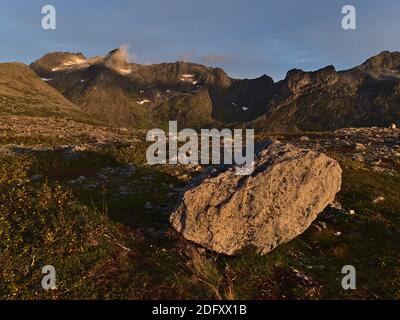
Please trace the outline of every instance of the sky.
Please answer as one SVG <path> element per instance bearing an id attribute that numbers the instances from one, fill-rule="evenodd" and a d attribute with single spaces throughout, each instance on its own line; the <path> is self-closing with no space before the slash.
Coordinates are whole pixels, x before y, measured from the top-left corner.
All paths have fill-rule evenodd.
<path id="1" fill-rule="evenodd" d="M 222 67 L 232 78 L 254 78 L 266 74 L 277 80 L 283 79 L 289 69 L 316 70 L 332 63 L 338 70 L 344 70 L 360 64 L 369 57 L 385 50 L 400 51 L 400 0 L 371 1 L 367 0 L 205 0 L 79 0 L 49 0 L 45 1 L 31 0 L 0 0 L 0 62 L 17 61 L 29 63 L 52 51 L 82 52 L 87 57 L 102 55 L 124 44 L 128 44 L 131 62 L 146 64 L 177 61 L 181 60 Z M 341 27 L 342 7 L 349 4 L 356 8 L 357 30 L 345 30 Z M 41 12 L 43 5 L 53 5 L 56 9 L 56 30 L 43 30 L 41 26 L 43 16 Z"/>

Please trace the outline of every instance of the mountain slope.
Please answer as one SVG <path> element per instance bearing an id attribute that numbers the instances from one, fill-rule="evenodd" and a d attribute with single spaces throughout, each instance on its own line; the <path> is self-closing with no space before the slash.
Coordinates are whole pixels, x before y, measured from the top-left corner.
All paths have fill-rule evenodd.
<path id="1" fill-rule="evenodd" d="M 0 63 L 0 114 L 5 115 L 20 115 L 43 116 L 68 117 L 76 119 L 90 120 L 90 116 L 86 114 L 79 108 L 65 98 L 56 90 L 41 79 L 27 66 L 21 63 Z"/>

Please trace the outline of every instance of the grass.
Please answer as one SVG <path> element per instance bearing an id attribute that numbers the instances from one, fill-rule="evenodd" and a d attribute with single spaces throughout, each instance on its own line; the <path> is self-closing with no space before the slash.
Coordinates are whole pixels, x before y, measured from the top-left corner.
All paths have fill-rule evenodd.
<path id="1" fill-rule="evenodd" d="M 333 217 L 323 213 L 317 221 L 326 222 L 327 228 L 321 231 L 313 227 L 289 243 L 280 246 L 268 255 L 260 256 L 254 248 L 246 248 L 238 257 L 227 257 L 209 252 L 185 241 L 169 227 L 168 218 L 177 200 L 177 195 L 171 195 L 170 184 L 181 188 L 185 182 L 179 177 L 193 174 L 183 168 L 167 166 L 151 167 L 144 165 L 144 151 L 146 144 L 132 144 L 89 148 L 78 159 L 67 160 L 62 152 L 53 151 L 39 152 L 2 159 L 0 170 L 0 264 L 2 268 L 0 275 L 0 299 L 38 299 L 42 298 L 85 299 L 95 298 L 104 299 L 297 299 L 354 299 L 400 298 L 400 215 L 400 176 L 377 172 L 369 167 L 335 154 L 343 169 L 343 187 L 337 198 L 345 208 L 355 210 L 356 215 L 337 214 Z M 357 291 L 345 292 L 341 287 L 341 268 L 346 264 L 355 265 L 357 272 Z M 57 269 L 57 290 L 44 291 L 41 287 L 41 267 L 52 263 Z M 383 202 L 373 203 L 378 196 L 385 197 Z M 145 209 L 147 201 L 155 207 Z M 128 164 L 133 169 L 129 172 L 124 171 Z M 75 182 L 84 175 L 84 182 Z M 123 186 L 130 192 L 120 192 Z"/>
<path id="2" fill-rule="evenodd" d="M 75 200 L 71 193 L 64 189 L 61 185 L 44 182 L 39 185 L 31 184 L 27 178 L 28 169 L 32 162 L 28 159 L 23 158 L 3 162 L 0 168 L 1 175 L 0 220 L 0 241 L 1 245 L 0 264 L 2 265 L 0 298 L 31 298 L 58 297 L 59 292 L 65 289 L 77 282 L 80 275 L 79 268 L 87 272 L 90 264 L 101 257 L 103 249 L 91 245 L 88 239 L 93 236 L 92 242 L 102 241 L 101 236 L 108 227 L 105 222 L 105 217 L 97 214 L 95 210 L 90 210 Z M 58 284 L 59 291 L 55 292 L 46 292 L 40 289 L 40 275 L 37 267 L 53 264 L 61 272 Z M 62 270 L 74 266 L 78 269 L 66 278 Z"/>

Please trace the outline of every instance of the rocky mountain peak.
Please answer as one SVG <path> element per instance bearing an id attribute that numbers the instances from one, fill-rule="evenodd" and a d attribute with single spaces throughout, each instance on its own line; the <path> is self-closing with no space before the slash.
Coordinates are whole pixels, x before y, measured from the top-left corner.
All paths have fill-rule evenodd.
<path id="1" fill-rule="evenodd" d="M 118 71 L 126 71 L 122 73 L 128 73 L 129 69 L 129 54 L 127 50 L 123 45 L 122 47 L 115 49 L 111 51 L 104 57 L 104 61 L 105 65 L 109 67 Z"/>
<path id="2" fill-rule="evenodd" d="M 384 51 L 374 56 L 365 61 L 359 68 L 360 69 L 367 72 L 386 73 L 400 73 L 400 52 Z"/>
<path id="3" fill-rule="evenodd" d="M 51 52 L 53 53 L 48 53 L 41 58 L 33 62 L 30 66 L 37 74 L 41 74 L 43 76 L 49 76 L 53 73 L 67 68 L 76 65 L 84 63 L 87 59 L 82 53 L 60 52 Z"/>
<path id="4" fill-rule="evenodd" d="M 297 94 L 303 91 L 319 85 L 329 85 L 337 82 L 339 77 L 333 65 L 328 66 L 313 72 L 306 72 L 300 69 L 293 69 L 288 72 L 286 77 L 284 81 L 291 94 Z"/>

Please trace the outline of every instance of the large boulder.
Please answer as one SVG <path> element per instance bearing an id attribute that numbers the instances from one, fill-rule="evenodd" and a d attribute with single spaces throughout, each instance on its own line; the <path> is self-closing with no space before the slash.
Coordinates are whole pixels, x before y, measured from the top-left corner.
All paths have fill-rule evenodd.
<path id="1" fill-rule="evenodd" d="M 187 239 L 214 251 L 228 255 L 234 255 L 244 247 L 251 245 L 256 246 L 261 254 L 266 254 L 280 244 L 287 242 L 304 232 L 329 203 L 333 201 L 341 186 L 341 168 L 335 160 L 324 154 L 273 141 L 264 144 L 256 153 L 254 170 L 252 174 L 247 176 L 236 176 L 234 167 L 219 167 L 206 172 L 190 185 L 183 195 L 176 209 L 170 216 L 171 225 Z"/>

